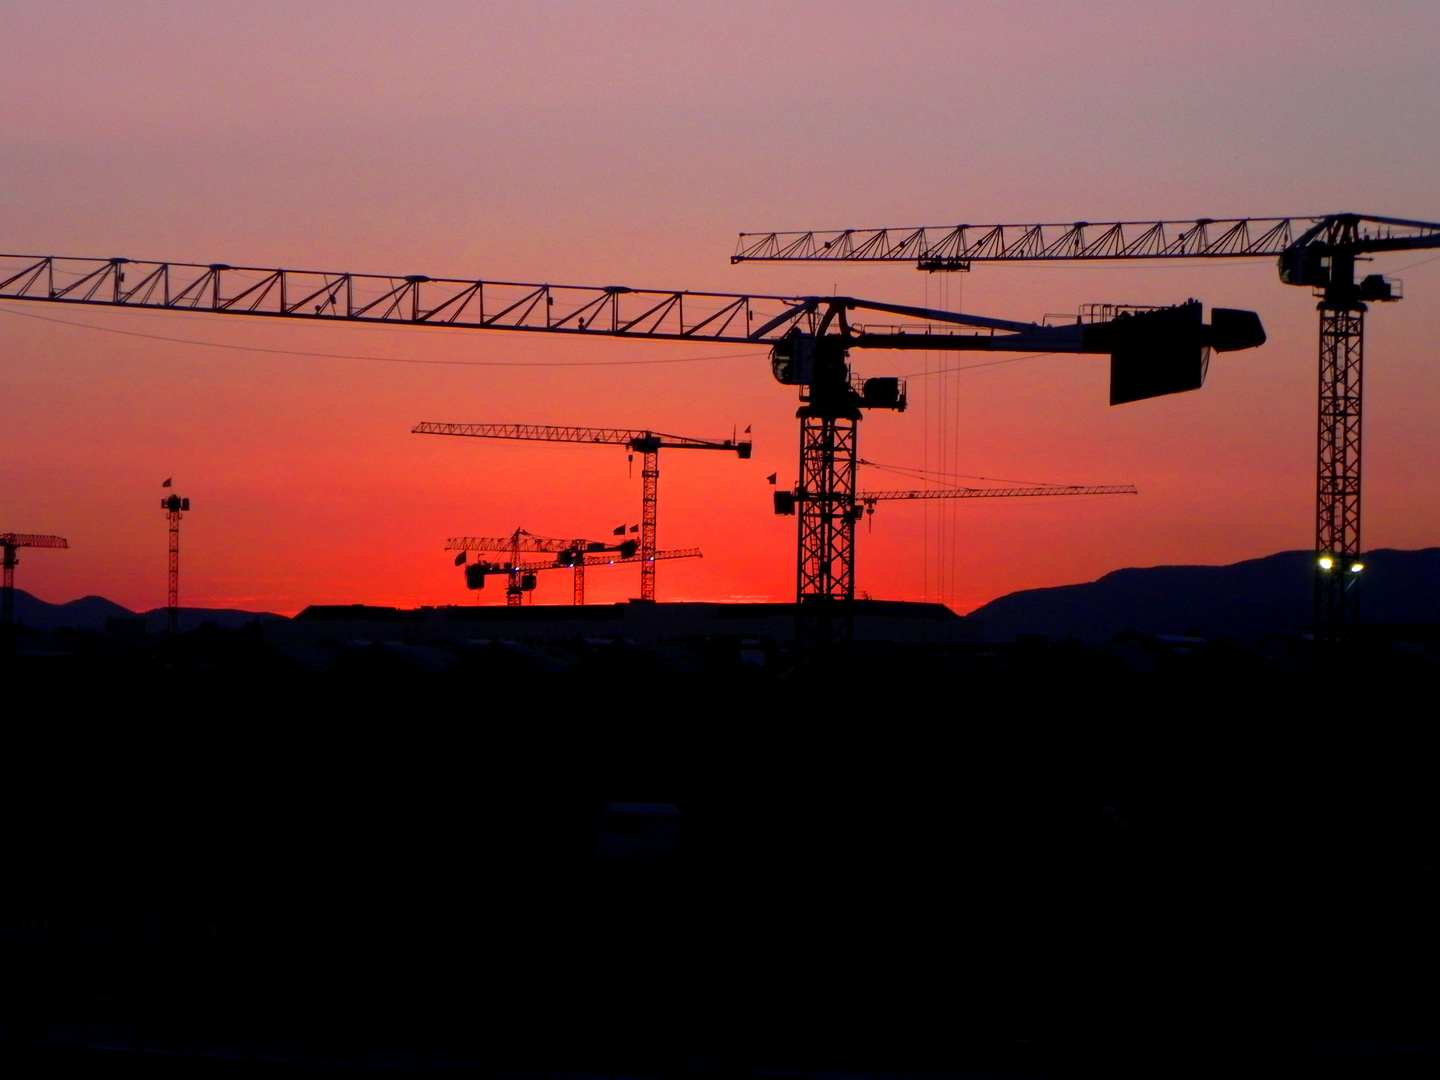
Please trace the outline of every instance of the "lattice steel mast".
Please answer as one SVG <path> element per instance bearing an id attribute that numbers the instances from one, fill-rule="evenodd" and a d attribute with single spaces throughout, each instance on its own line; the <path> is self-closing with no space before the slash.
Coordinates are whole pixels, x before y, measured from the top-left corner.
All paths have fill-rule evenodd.
<path id="1" fill-rule="evenodd" d="M 1319 299 L 1319 365 L 1314 616 L 1317 638 L 1337 641 L 1351 636 L 1359 622 L 1358 576 L 1361 570 L 1361 417 L 1365 302 L 1400 300 L 1398 292 L 1379 274 L 1355 281 L 1355 261 L 1367 253 L 1440 247 L 1440 224 L 1350 213 L 1301 217 L 923 227 L 780 232 L 741 234 L 731 262 L 764 261 L 905 262 L 927 271 L 963 271 L 983 262 L 1131 260 L 1142 259 L 1269 257 L 1278 259 L 1283 283 L 1314 288 Z"/>
<path id="2" fill-rule="evenodd" d="M 167 631 L 172 635 L 178 633 L 179 531 L 183 513 L 190 510 L 190 499 L 173 494 L 167 497 L 162 497 L 161 508 L 166 512 L 169 538 L 168 553 Z"/>

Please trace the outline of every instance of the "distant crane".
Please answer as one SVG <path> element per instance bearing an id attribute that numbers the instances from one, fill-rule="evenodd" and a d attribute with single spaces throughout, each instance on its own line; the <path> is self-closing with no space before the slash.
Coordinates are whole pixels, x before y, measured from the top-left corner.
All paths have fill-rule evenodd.
<path id="1" fill-rule="evenodd" d="M 3 585 L 0 589 L 0 626 L 12 626 L 14 621 L 14 570 L 19 561 L 16 552 L 20 548 L 68 549 L 68 542 L 62 537 L 51 535 L 6 532 L 0 534 L 0 549 L 3 553 Z"/>
<path id="2" fill-rule="evenodd" d="M 638 552 L 606 559 L 595 558 L 583 553 L 573 562 L 556 561 L 552 562 L 523 562 L 518 565 L 521 576 L 521 589 L 527 593 L 536 587 L 535 576 L 539 571 L 569 569 L 573 571 L 573 605 L 582 607 L 585 603 L 586 566 L 634 565 L 642 560 Z M 484 576 L 510 573 L 510 564 L 476 562 L 466 567 L 466 582 L 469 589 L 483 588 Z M 699 548 L 656 551 L 654 557 L 655 561 L 703 557 Z"/>
<path id="3" fill-rule="evenodd" d="M 1351 213 L 1307 217 L 1208 219 L 1095 223 L 1027 224 L 741 233 L 732 261 L 907 262 L 924 271 L 967 271 L 976 262 L 1069 261 L 1276 257 L 1284 284 L 1311 287 L 1319 303 L 1319 384 L 1314 615 L 1317 638 L 1333 641 L 1350 637 L 1359 621 L 1357 582 L 1361 569 L 1361 433 L 1363 324 L 1367 301 L 1392 302 L 1402 298 L 1397 288 L 1378 273 L 1356 281 L 1355 264 L 1368 254 L 1440 247 L 1440 224 Z"/>
<path id="4" fill-rule="evenodd" d="M 168 569 L 167 631 L 174 636 L 178 631 L 179 530 L 179 525 L 184 512 L 190 511 L 190 499 L 174 494 L 162 498 L 160 506 L 166 513 L 169 528 Z"/>
<path id="5" fill-rule="evenodd" d="M 716 450 L 734 452 L 741 459 L 750 459 L 753 443 L 748 439 L 707 440 L 666 434 L 649 430 L 527 425 L 439 423 L 423 422 L 416 425 L 412 433 L 486 438 L 594 444 L 622 445 L 642 455 L 642 514 L 640 540 L 641 600 L 653 602 L 655 598 L 655 575 L 658 497 L 658 453 L 662 449 Z"/>
<path id="6" fill-rule="evenodd" d="M 479 562 L 465 566 L 466 586 L 473 589 L 483 588 L 485 576 L 504 573 L 507 577 L 507 606 L 520 606 L 525 593 L 536 588 L 536 572 L 554 569 L 572 569 L 574 576 L 574 605 L 584 605 L 586 565 L 634 563 L 640 560 L 637 541 L 627 540 L 615 545 L 583 540 L 556 540 L 538 537 L 518 529 L 512 536 L 504 538 L 476 537 L 457 537 L 446 540 L 445 550 L 461 551 L 456 561 L 457 565 L 465 565 L 465 553 L 472 551 L 496 551 L 510 553 L 510 561 L 506 563 Z M 698 548 L 655 552 L 655 560 L 702 557 Z M 554 561 L 521 562 L 521 553 L 554 553 Z"/>
<path id="7" fill-rule="evenodd" d="M 1110 356 L 1112 403 L 1196 388 L 1202 383 L 1208 351 L 1225 352 L 1263 345 L 1265 333 L 1255 312 L 1216 308 L 1206 325 L 1199 301 L 1158 309 L 1093 308 L 1086 321 L 1052 326 L 834 296 L 769 296 L 437 278 L 143 261 L 115 258 L 0 255 L 0 299 L 354 323 L 398 324 L 610 337 L 635 340 L 768 346 L 775 380 L 799 390 L 801 482 L 797 499 L 797 648 L 806 657 L 849 646 L 853 628 L 854 571 L 855 477 L 857 424 L 864 409 L 905 409 L 903 379 L 854 377 L 847 360 L 851 349 L 888 349 L 1075 353 Z M 862 312 L 875 323 L 854 323 L 851 312 Z"/>

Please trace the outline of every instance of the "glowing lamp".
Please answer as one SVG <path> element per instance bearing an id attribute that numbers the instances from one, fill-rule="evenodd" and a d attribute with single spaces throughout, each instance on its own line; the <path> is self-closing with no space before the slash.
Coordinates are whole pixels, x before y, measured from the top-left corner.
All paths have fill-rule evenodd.
<path id="1" fill-rule="evenodd" d="M 1320 557 L 1318 561 L 1321 569 L 1329 571 L 1333 567 L 1334 563 L 1332 557 L 1325 555 Z"/>

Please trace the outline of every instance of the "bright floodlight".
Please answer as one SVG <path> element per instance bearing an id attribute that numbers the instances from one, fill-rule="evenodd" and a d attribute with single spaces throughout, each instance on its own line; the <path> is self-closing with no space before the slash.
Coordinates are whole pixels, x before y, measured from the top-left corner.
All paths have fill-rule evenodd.
<path id="1" fill-rule="evenodd" d="M 1364 568 L 1364 563 L 1357 561 L 1350 566 L 1350 573 L 1360 573 Z"/>
<path id="2" fill-rule="evenodd" d="M 1319 558 L 1319 566 L 1326 571 L 1333 567 L 1333 560 L 1330 556 L 1326 555 Z"/>

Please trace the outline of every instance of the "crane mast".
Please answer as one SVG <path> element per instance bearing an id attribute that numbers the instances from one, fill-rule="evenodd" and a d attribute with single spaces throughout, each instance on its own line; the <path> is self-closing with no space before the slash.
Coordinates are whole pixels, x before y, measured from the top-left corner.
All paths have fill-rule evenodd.
<path id="1" fill-rule="evenodd" d="M 776 381 L 800 389 L 801 448 L 797 553 L 797 645 L 803 654 L 816 655 L 849 645 L 854 585 L 855 474 L 858 424 L 863 409 L 904 410 L 904 382 L 894 378 L 856 379 L 847 364 L 851 349 L 1056 352 L 1110 355 L 1112 404 L 1192 389 L 1203 384 L 1207 352 L 1252 348 L 1264 342 L 1264 331 L 1255 313 L 1215 308 L 1210 325 L 1202 322 L 1198 301 L 1154 311 L 1120 310 L 1114 317 L 1057 325 L 1019 322 L 835 296 L 728 294 L 435 278 L 424 275 L 388 276 L 104 258 L 0 255 L 0 299 L 346 322 L 367 322 L 614 337 L 619 339 L 768 345 Z"/>
<path id="2" fill-rule="evenodd" d="M 173 635 L 178 633 L 179 534 L 184 512 L 190 511 L 190 498 L 173 494 L 161 499 L 160 506 L 166 513 L 169 540 L 168 549 L 167 631 Z"/>

